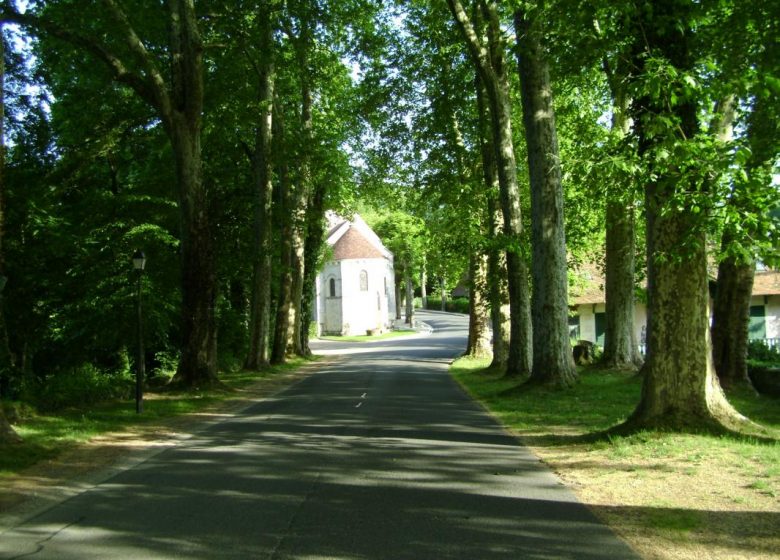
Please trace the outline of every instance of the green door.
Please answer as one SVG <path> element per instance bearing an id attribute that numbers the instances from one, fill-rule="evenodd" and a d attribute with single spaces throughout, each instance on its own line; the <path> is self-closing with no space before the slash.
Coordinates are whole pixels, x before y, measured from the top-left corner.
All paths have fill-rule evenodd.
<path id="1" fill-rule="evenodd" d="M 603 348 L 605 340 L 606 320 L 606 314 L 603 312 L 595 314 L 595 318 L 596 344 Z"/>
<path id="2" fill-rule="evenodd" d="M 765 307 L 764 305 L 750 306 L 749 338 L 750 340 L 761 339 L 766 339 L 766 330 Z"/>

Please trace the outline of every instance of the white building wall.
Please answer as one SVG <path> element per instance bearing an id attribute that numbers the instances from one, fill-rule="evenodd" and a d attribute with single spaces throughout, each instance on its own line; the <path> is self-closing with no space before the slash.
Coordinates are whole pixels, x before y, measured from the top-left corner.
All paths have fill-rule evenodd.
<path id="1" fill-rule="evenodd" d="M 350 259 L 326 262 L 317 279 L 318 293 L 318 326 L 321 333 L 349 335 L 365 335 L 369 330 L 382 331 L 391 329 L 395 303 L 394 298 L 394 275 L 392 261 L 378 259 Z M 360 285 L 361 271 L 366 271 L 368 281 L 366 290 L 362 290 Z M 330 278 L 336 279 L 337 297 L 330 297 Z"/>
<path id="2" fill-rule="evenodd" d="M 596 343 L 596 321 L 595 317 L 596 313 L 605 313 L 605 304 L 601 303 L 599 304 L 587 304 L 579 305 L 577 311 L 580 318 L 580 339 Z M 636 303 L 634 313 L 634 330 L 637 344 L 640 345 L 645 342 L 645 338 L 644 334 L 647 317 L 646 306 L 641 303 Z"/>
<path id="3" fill-rule="evenodd" d="M 766 333 L 766 338 L 780 338 L 780 295 L 776 295 L 754 297 L 750 305 L 765 305 Z"/>

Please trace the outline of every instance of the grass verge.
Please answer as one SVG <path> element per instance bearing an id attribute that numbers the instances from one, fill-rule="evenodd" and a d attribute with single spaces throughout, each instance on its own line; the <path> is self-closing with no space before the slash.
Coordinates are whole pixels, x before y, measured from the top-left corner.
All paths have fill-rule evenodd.
<path id="1" fill-rule="evenodd" d="M 567 483 L 590 508 L 647 559 L 733 559 L 737 558 L 778 559 L 780 540 L 780 443 L 746 438 L 648 432 L 593 442 L 583 436 L 609 428 L 625 419 L 638 403 L 642 382 L 636 375 L 593 369 L 580 370 L 580 382 L 572 389 L 560 391 L 540 387 L 520 388 L 521 380 L 505 379 L 485 369 L 489 361 L 464 358 L 453 363 L 452 374 L 482 404 L 525 443 Z M 780 400 L 739 392 L 728 396 L 737 409 L 766 428 L 763 435 L 780 439 Z"/>
<path id="2" fill-rule="evenodd" d="M 415 331 L 407 330 L 396 330 L 376 335 L 333 336 L 321 336 L 320 339 L 325 340 L 343 342 L 371 342 L 395 338 L 399 337 L 408 336 L 411 334 L 415 334 Z"/>
<path id="3" fill-rule="evenodd" d="M 170 431 L 172 425 L 186 416 L 201 413 L 255 396 L 261 396 L 282 386 L 293 379 L 295 373 L 313 360 L 297 358 L 262 371 L 225 373 L 220 375 L 221 387 L 207 390 L 170 390 L 163 388 L 147 390 L 144 396 L 144 410 L 142 414 L 135 414 L 135 400 L 116 400 L 83 407 L 73 407 L 52 413 L 36 414 L 27 409 L 23 421 L 14 428 L 23 439 L 23 443 L 3 446 L 0 455 L 0 481 L 12 477 L 41 462 L 53 460 L 67 450 L 109 433 L 129 432 L 140 436 Z"/>

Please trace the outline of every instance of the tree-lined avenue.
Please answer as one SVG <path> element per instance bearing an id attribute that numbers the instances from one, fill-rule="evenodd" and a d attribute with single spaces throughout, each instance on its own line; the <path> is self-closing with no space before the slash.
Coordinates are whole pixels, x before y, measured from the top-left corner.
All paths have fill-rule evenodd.
<path id="1" fill-rule="evenodd" d="M 368 345 L 321 342 L 313 343 L 314 351 L 345 352 L 343 358 L 326 364 L 310 377 L 278 395 L 254 404 L 230 419 L 206 427 L 191 438 L 0 535 L 0 558 L 56 558 L 60 560 L 94 558 L 357 558 L 386 559 L 459 558 L 631 558 L 634 554 L 604 526 L 534 457 L 469 398 L 447 374 L 448 362 L 465 349 L 466 317 L 428 313 L 422 318 L 435 328 L 431 335 L 387 340 Z"/>

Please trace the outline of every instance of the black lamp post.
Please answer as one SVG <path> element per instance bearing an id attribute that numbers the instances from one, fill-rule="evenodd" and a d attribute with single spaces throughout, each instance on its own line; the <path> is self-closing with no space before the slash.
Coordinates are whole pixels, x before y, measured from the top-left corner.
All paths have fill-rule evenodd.
<path id="1" fill-rule="evenodd" d="M 145 374 L 145 356 L 143 344 L 142 302 L 142 297 L 141 282 L 146 260 L 144 253 L 141 251 L 136 251 L 132 258 L 133 266 L 137 273 L 137 305 L 136 303 L 137 317 L 138 353 L 136 363 L 136 412 L 140 414 L 143 410 L 143 381 Z"/>

